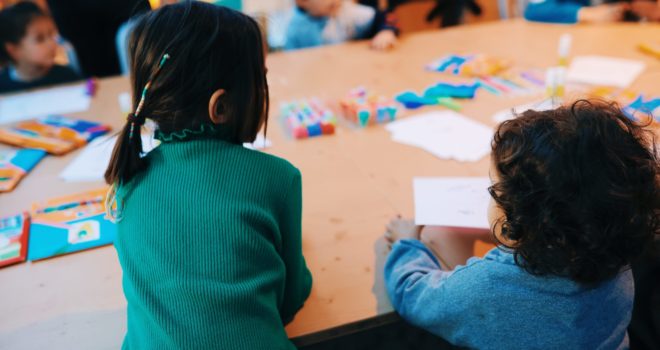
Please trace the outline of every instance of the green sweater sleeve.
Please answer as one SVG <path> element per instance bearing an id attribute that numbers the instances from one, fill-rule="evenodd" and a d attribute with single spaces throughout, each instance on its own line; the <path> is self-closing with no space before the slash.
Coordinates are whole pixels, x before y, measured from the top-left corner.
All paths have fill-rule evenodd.
<path id="1" fill-rule="evenodd" d="M 282 208 L 282 217 L 280 225 L 280 230 L 282 238 L 282 244 L 281 255 L 286 267 L 286 281 L 283 301 L 279 311 L 282 319 L 285 324 L 291 321 L 296 312 L 300 309 L 310 293 L 312 282 L 312 276 L 306 265 L 302 250 L 302 185 L 300 172 L 296 170 L 293 180 L 285 198 Z"/>

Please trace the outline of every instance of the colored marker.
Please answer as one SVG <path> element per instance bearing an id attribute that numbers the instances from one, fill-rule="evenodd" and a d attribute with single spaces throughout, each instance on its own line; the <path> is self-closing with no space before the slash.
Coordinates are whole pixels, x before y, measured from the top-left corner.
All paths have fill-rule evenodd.
<path id="1" fill-rule="evenodd" d="M 478 79 L 476 80 L 480 87 L 493 94 L 498 96 L 501 95 L 500 91 L 488 84 L 484 81 L 480 79 Z"/>
<path id="2" fill-rule="evenodd" d="M 497 83 L 506 86 L 511 89 L 516 90 L 522 90 L 522 92 L 526 92 L 528 90 L 523 87 L 507 79 L 497 77 L 493 77 L 492 80 Z"/>
<path id="3" fill-rule="evenodd" d="M 568 66 L 568 58 L 572 42 L 572 36 L 567 33 L 560 36 L 558 48 L 559 62 L 559 66 L 566 67 Z"/>
<path id="4" fill-rule="evenodd" d="M 511 92 L 509 88 L 494 81 L 494 79 L 487 77 L 483 77 L 482 79 L 489 84 L 498 90 L 504 93 L 509 93 Z"/>
<path id="5" fill-rule="evenodd" d="M 39 209 L 35 212 L 39 213 L 49 213 L 74 208 L 79 206 L 95 204 L 103 202 L 105 198 L 101 196 L 95 198 L 83 201 L 71 202 Z"/>
<path id="6" fill-rule="evenodd" d="M 526 72 L 522 72 L 520 75 L 522 78 L 532 83 L 541 87 L 543 87 L 545 86 L 545 82 L 537 78 L 537 77 L 530 73 Z"/>
<path id="7" fill-rule="evenodd" d="M 447 97 L 440 97 L 442 98 L 438 98 L 438 104 L 446 107 L 453 110 L 458 111 L 462 108 L 460 104 L 456 102 L 453 98 Z"/>
<path id="8" fill-rule="evenodd" d="M 649 44 L 639 44 L 638 47 L 639 50 L 647 54 L 654 56 L 659 59 L 660 59 L 660 46 L 653 46 Z"/>
<path id="9" fill-rule="evenodd" d="M 86 95 L 93 97 L 96 94 L 97 90 L 97 83 L 95 79 L 93 78 L 91 78 L 86 81 L 86 85 L 85 89 L 86 91 Z"/>

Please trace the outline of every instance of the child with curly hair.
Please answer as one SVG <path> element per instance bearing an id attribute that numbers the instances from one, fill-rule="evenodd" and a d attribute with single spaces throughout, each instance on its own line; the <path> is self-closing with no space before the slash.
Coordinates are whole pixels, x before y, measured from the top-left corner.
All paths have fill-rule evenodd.
<path id="1" fill-rule="evenodd" d="M 386 286 L 393 306 L 404 319 L 457 345 L 481 349 L 549 348 L 558 349 L 620 349 L 628 347 L 627 327 L 631 318 L 634 288 L 630 265 L 659 232 L 659 167 L 653 134 L 625 116 L 617 106 L 599 102 L 579 101 L 572 105 L 545 112 L 529 111 L 498 126 L 493 139 L 490 174 L 493 184 L 489 189 L 492 198 L 488 214 L 493 237 L 498 246 L 481 258 L 468 258 L 472 245 L 453 242 L 447 238 L 473 238 L 477 235 L 451 233 L 439 228 L 418 228 L 397 219 L 388 226 L 388 240 L 395 242 L 385 267 Z"/>

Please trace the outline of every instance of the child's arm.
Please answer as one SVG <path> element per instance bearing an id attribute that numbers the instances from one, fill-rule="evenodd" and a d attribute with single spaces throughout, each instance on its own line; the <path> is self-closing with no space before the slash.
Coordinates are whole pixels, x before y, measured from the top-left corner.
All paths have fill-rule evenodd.
<path id="1" fill-rule="evenodd" d="M 286 281 L 283 302 L 280 308 L 280 314 L 282 319 L 285 324 L 291 321 L 296 312 L 302 307 L 310 292 L 312 283 L 312 276 L 306 265 L 304 257 L 302 253 L 302 229 L 301 225 L 302 215 L 302 188 L 300 171 L 296 170 L 296 173 L 288 191 L 283 206 L 283 214 L 280 230 L 282 238 L 282 248 L 281 255 L 286 267 Z"/>
<path id="2" fill-rule="evenodd" d="M 396 18 L 393 13 L 390 12 L 376 11 L 372 32 L 372 40 L 371 44 L 374 49 L 383 50 L 390 48 L 396 44 L 399 33 L 399 30 Z"/>
<path id="3" fill-rule="evenodd" d="M 524 18 L 530 21 L 558 23 L 578 23 L 578 13 L 582 7 L 588 5 L 588 2 L 552 0 L 531 1 L 527 6 L 524 13 Z"/>
<path id="4" fill-rule="evenodd" d="M 421 233 L 420 239 L 434 254 L 441 264 L 444 269 L 452 269 L 459 265 L 465 265 L 468 259 L 474 256 L 475 242 L 478 240 L 492 244 L 496 244 L 493 236 L 489 230 L 461 228 L 453 228 L 433 226 L 425 226 Z"/>
<path id="5" fill-rule="evenodd" d="M 388 294 L 394 308 L 400 316 L 412 324 L 430 331 L 450 341 L 460 329 L 461 325 L 454 321 L 460 318 L 466 307 L 463 302 L 462 294 L 469 294 L 470 286 L 466 284 L 462 278 L 453 274 L 463 274 L 467 271 L 443 271 L 438 261 L 430 250 L 422 242 L 415 240 L 402 240 L 395 243 L 385 265 L 385 282 Z"/>
<path id="6" fill-rule="evenodd" d="M 643 0 L 637 0 L 630 3 L 631 11 L 641 18 L 651 21 L 657 22 L 660 21 L 660 2 L 649 1 Z"/>
<path id="7" fill-rule="evenodd" d="M 434 226 L 416 226 L 413 220 L 404 220 L 399 217 L 390 221 L 386 228 L 385 238 L 391 244 L 398 240 L 413 239 L 421 241 L 432 253 L 434 257 L 439 263 L 442 269 L 450 270 L 459 265 L 465 265 L 468 259 L 474 256 L 474 246 L 477 239 L 488 243 L 495 244 L 494 238 L 489 230 L 461 228 L 454 228 Z"/>
<path id="8" fill-rule="evenodd" d="M 532 21 L 558 23 L 598 22 L 614 22 L 622 19 L 623 13 L 623 6 L 620 4 L 606 4 L 598 6 L 588 6 L 590 1 L 578 0 L 569 1 L 555 0 L 544 0 L 538 1 L 530 2 L 525 11 L 524 15 L 526 19 Z"/>

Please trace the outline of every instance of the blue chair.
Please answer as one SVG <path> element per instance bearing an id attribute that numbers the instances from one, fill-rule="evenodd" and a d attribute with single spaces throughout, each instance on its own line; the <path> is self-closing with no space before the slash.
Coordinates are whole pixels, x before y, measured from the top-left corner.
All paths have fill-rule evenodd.
<path id="1" fill-rule="evenodd" d="M 118 30 L 116 36 L 116 46 L 120 68 L 121 75 L 128 75 L 130 67 L 130 56 L 128 50 L 128 41 L 132 30 L 136 21 L 130 20 L 121 25 Z"/>
<path id="2" fill-rule="evenodd" d="M 58 46 L 62 47 L 65 51 L 69 67 L 75 71 L 78 75 L 83 76 L 79 61 L 75 50 L 72 44 L 60 36 L 57 36 L 57 42 Z"/>

